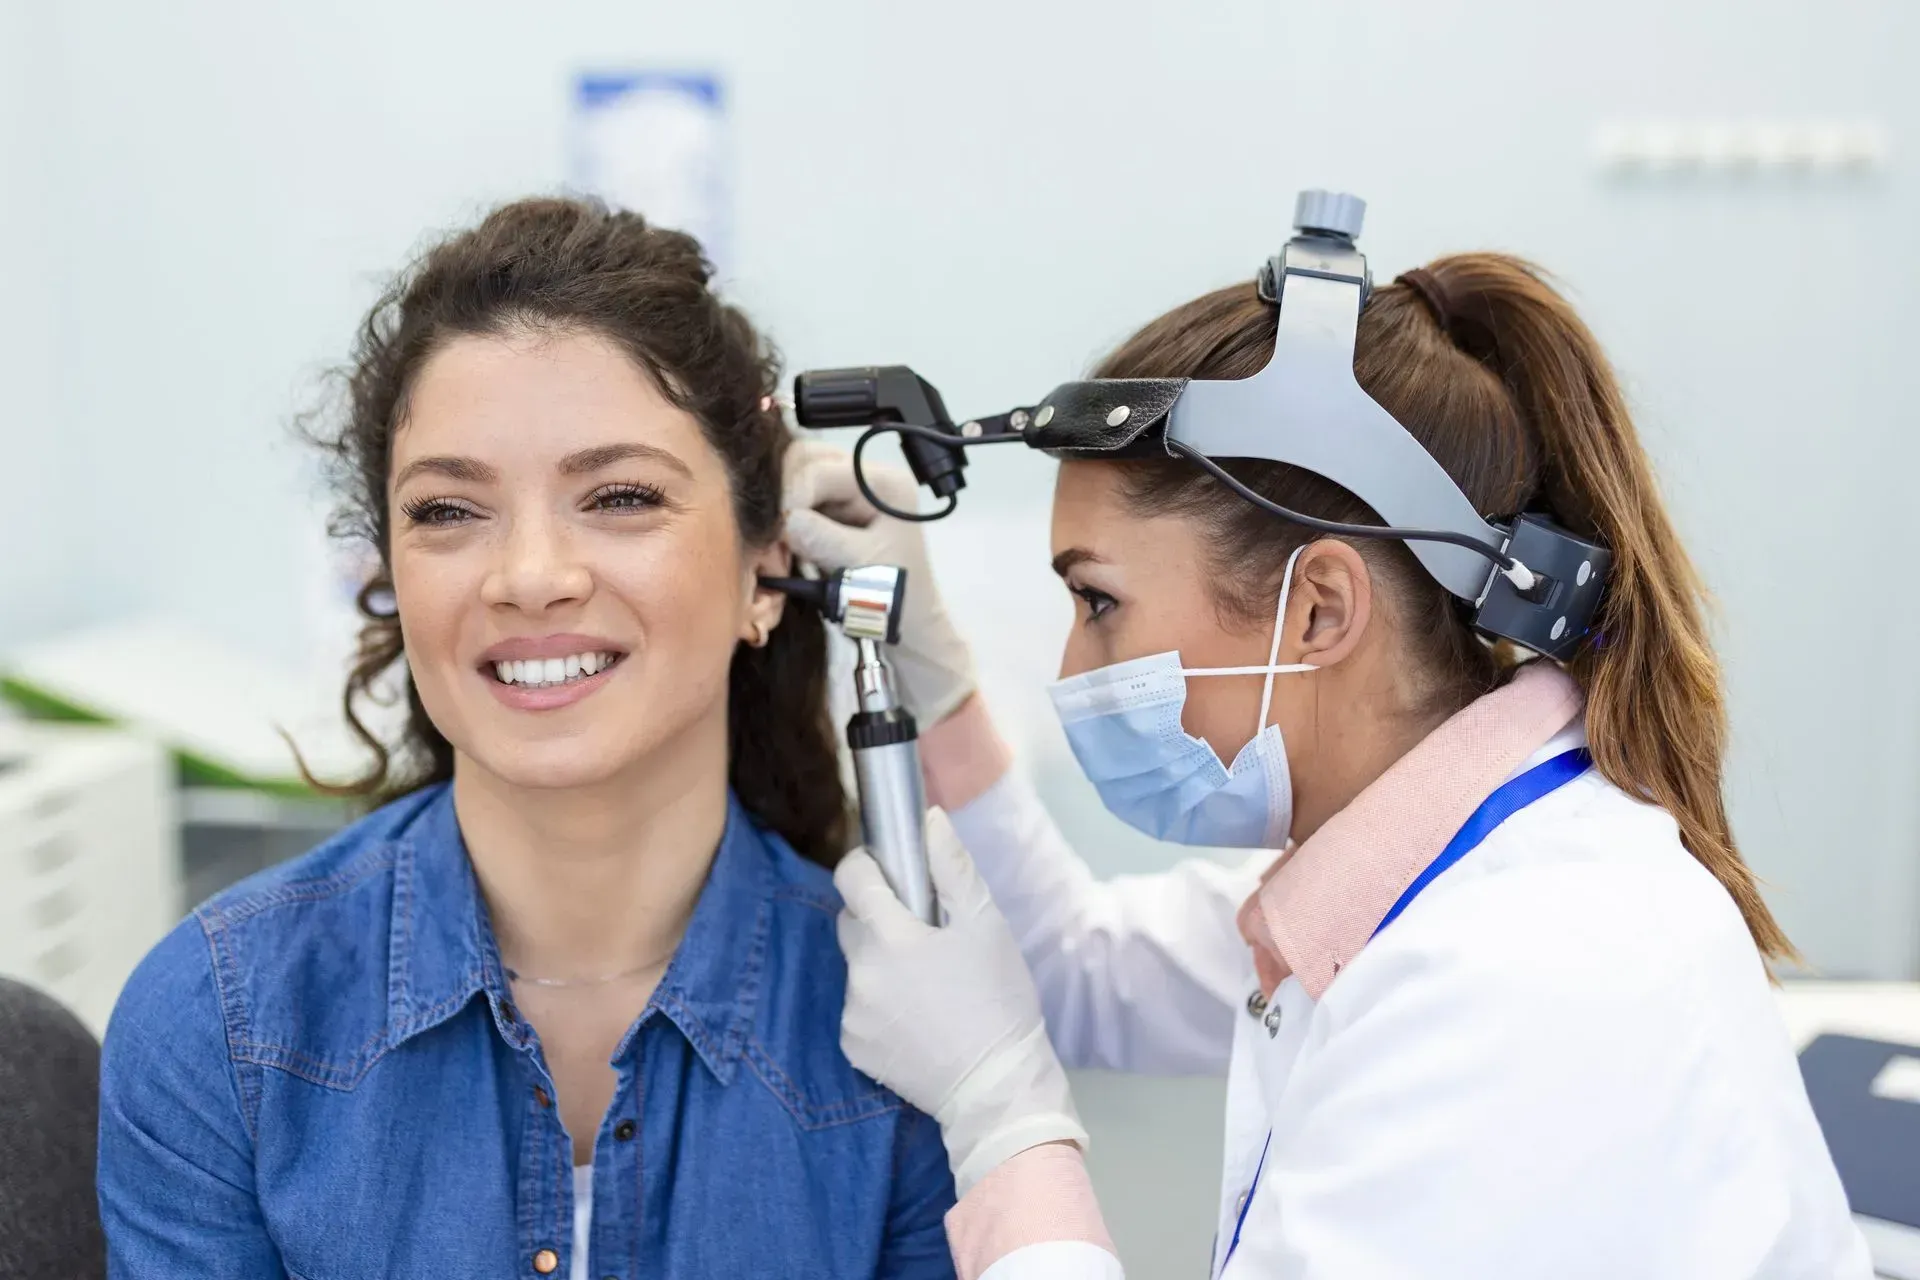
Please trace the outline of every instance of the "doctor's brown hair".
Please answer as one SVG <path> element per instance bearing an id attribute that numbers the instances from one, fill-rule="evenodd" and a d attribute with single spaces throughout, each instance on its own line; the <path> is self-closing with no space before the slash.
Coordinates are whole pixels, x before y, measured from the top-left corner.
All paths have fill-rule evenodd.
<path id="1" fill-rule="evenodd" d="M 740 542 L 757 551 L 781 534 L 781 467 L 790 436 L 772 401 L 779 375 L 778 356 L 745 316 L 711 291 L 711 268 L 694 239 L 588 200 L 530 199 L 502 206 L 475 227 L 440 242 L 395 280 L 364 320 L 349 369 L 339 420 L 312 419 L 304 432 L 329 457 L 341 499 L 333 531 L 369 545 L 379 566 L 357 597 L 364 627 L 343 696 L 348 724 L 374 756 L 368 773 L 342 787 L 307 780 L 324 791 L 385 801 L 452 777 L 453 749 L 428 716 L 404 667 L 403 636 L 392 598 L 388 480 L 394 434 L 405 422 L 408 393 L 427 360 L 455 337 L 527 330 L 593 332 L 613 340 L 677 407 L 691 414 L 725 466 Z M 805 857 L 831 867 L 848 846 L 849 813 L 827 701 L 827 643 L 823 619 L 793 599 L 763 647 L 736 645 L 728 676 L 729 783 L 744 807 Z M 399 742 L 383 742 L 362 721 L 360 708 L 390 671 L 399 671 L 409 712 Z"/>
<path id="2" fill-rule="evenodd" d="M 1589 748 L 1600 773 L 1628 794 L 1658 804 L 1676 819 L 1684 846 L 1728 889 L 1763 957 L 1788 960 L 1795 955 L 1736 847 L 1725 811 L 1722 777 L 1727 728 L 1721 677 L 1705 631 L 1705 589 L 1667 514 L 1614 373 L 1592 333 L 1534 266 L 1508 255 L 1477 253 L 1445 257 L 1374 290 L 1359 320 L 1353 370 L 1360 385 L 1433 455 L 1483 516 L 1498 518 L 1533 509 L 1613 550 L 1612 574 L 1592 638 L 1567 666 L 1585 695 Z M 1242 501 L 1185 459 L 1126 461 L 1125 491 L 1143 515 L 1181 515 L 1204 524 L 1214 547 L 1216 599 L 1229 624 L 1261 625 L 1272 617 L 1284 564 L 1292 549 L 1319 537 Z M 1258 373 L 1272 354 L 1278 315 L 1247 283 L 1207 294 L 1152 321 L 1098 367 L 1097 377 L 1239 379 Z M 1427 713 L 1451 712 L 1500 685 L 1512 669 L 1465 624 L 1454 598 L 1424 573 L 1403 543 L 1357 540 L 1401 621 L 1400 635 L 1426 680 Z M 1224 464 L 1243 483 L 1274 502 L 1329 520 L 1379 524 L 1381 519 L 1349 491 L 1284 463 L 1237 461 Z"/>

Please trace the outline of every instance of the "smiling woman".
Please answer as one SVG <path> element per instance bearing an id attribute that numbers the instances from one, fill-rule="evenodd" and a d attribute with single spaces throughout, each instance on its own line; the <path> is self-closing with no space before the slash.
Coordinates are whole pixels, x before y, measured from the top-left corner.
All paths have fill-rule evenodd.
<path id="1" fill-rule="evenodd" d="M 365 624 L 346 711 L 373 754 L 367 775 L 339 787 L 384 805 L 324 847 L 206 903 L 147 959 L 124 993 L 105 1042 L 100 1192 L 115 1274 L 334 1277 L 430 1274 L 950 1276 L 941 1220 L 954 1194 L 935 1126 L 848 1065 L 837 1044 L 845 980 L 828 869 L 846 846 L 847 811 L 826 706 L 822 620 L 756 583 L 793 568 L 780 534 L 780 468 L 789 437 L 771 402 L 778 362 L 744 316 L 718 299 L 693 241 L 590 203 L 539 199 L 506 206 L 404 272 L 364 324 L 338 420 L 312 433 L 338 467 L 344 532 L 367 540 L 381 568 L 360 594 Z M 400 741 L 380 741 L 359 715 L 381 681 L 398 676 L 410 712 Z"/>

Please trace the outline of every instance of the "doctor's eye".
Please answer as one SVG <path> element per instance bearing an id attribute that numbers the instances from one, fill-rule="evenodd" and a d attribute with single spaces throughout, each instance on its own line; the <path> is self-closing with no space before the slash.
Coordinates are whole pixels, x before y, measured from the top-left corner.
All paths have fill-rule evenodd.
<path id="1" fill-rule="evenodd" d="M 1116 606 L 1117 602 L 1113 597 L 1106 593 L 1090 587 L 1078 586 L 1070 586 L 1069 591 L 1085 605 L 1088 621 L 1095 621 Z"/>
<path id="2" fill-rule="evenodd" d="M 411 524 L 426 527 L 449 527 L 465 523 L 479 514 L 474 508 L 455 500 L 440 498 L 413 499 L 402 505 L 401 510 Z"/>

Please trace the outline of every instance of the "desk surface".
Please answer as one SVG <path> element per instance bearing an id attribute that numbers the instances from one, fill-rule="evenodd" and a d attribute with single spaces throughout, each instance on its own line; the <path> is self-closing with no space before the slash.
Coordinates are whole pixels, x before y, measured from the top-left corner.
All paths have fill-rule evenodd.
<path id="1" fill-rule="evenodd" d="M 1795 1047 L 1803 1047 L 1821 1033 L 1835 1033 L 1920 1046 L 1920 983 L 1816 982 L 1786 982 L 1778 998 Z M 1881 1276 L 1920 1277 L 1920 1234 L 1867 1219 L 1859 1219 Z"/>
<path id="2" fill-rule="evenodd" d="M 1796 1047 L 1802 1047 L 1822 1033 L 1838 1033 L 1920 1046 L 1920 983 L 1794 981 L 1786 983 L 1779 996 L 1783 1014 Z"/>

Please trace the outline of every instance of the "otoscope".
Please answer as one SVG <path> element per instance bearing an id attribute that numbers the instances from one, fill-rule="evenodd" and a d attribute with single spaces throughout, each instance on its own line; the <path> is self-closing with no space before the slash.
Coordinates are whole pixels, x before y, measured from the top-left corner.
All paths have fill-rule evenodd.
<path id="1" fill-rule="evenodd" d="M 859 708 L 847 723 L 846 736 L 854 763 L 862 832 L 866 848 L 900 901 L 921 921 L 938 925 L 937 905 L 931 882 L 924 837 L 925 802 L 915 720 L 899 699 L 880 645 L 897 643 L 907 575 L 904 569 L 883 564 L 842 568 L 819 579 L 762 577 L 760 584 L 811 604 L 856 644 L 855 683 Z"/>

